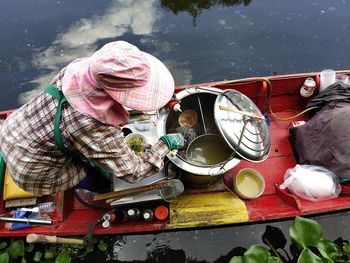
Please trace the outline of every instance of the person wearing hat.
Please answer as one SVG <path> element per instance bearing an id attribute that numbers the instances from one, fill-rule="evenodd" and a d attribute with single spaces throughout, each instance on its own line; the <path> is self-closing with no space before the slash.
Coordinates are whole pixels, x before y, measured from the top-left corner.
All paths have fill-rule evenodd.
<path id="1" fill-rule="evenodd" d="M 141 111 L 152 111 L 158 109 L 167 104 L 174 92 L 174 81 L 171 74 L 163 63 L 153 56 L 140 50 L 136 46 L 124 41 L 109 42 L 89 57 L 78 59 L 70 63 L 56 75 L 48 87 L 36 97 L 11 114 L 2 125 L 0 132 L 0 149 L 15 183 L 24 190 L 39 195 L 46 195 L 74 187 L 87 176 L 86 163 L 91 163 L 107 174 L 118 177 L 129 182 L 134 182 L 153 174 L 163 168 L 163 160 L 170 150 L 182 148 L 184 144 L 184 140 L 181 134 L 170 134 L 162 136 L 159 141 L 141 155 L 137 155 L 124 143 L 124 136 L 120 127 L 128 122 L 129 116 L 128 108 Z"/>

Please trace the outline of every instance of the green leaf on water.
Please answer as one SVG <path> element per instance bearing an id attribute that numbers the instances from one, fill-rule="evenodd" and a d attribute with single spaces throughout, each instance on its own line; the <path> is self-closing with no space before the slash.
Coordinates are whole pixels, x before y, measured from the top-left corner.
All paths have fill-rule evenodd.
<path id="1" fill-rule="evenodd" d="M 283 263 L 283 261 L 279 258 L 274 256 L 270 256 L 272 257 L 269 257 L 267 263 Z"/>
<path id="2" fill-rule="evenodd" d="M 44 258 L 47 259 L 52 259 L 56 257 L 57 255 L 56 251 L 53 249 L 47 249 L 49 250 L 45 251 Z"/>
<path id="3" fill-rule="evenodd" d="M 243 257 L 241 256 L 234 256 L 234 258 L 233 256 L 229 262 L 230 263 L 243 263 Z"/>
<path id="4" fill-rule="evenodd" d="M 0 250 L 1 250 L 7 247 L 7 243 L 5 242 L 1 242 L 0 245 Z"/>
<path id="5" fill-rule="evenodd" d="M 348 242 L 343 242 L 343 249 L 344 253 L 345 253 L 349 255 L 350 255 L 350 247 Z"/>
<path id="6" fill-rule="evenodd" d="M 6 263 L 10 262 L 10 258 L 8 253 L 5 252 L 5 253 L 0 254 L 0 263 Z"/>
<path id="7" fill-rule="evenodd" d="M 298 259 L 297 263 L 324 263 L 324 261 L 319 257 L 312 252 L 309 248 L 305 248 L 301 253 Z"/>
<path id="8" fill-rule="evenodd" d="M 315 248 L 321 239 L 323 234 L 321 226 L 315 221 L 314 220 L 301 217 L 297 216 L 289 229 L 290 236 L 292 240 L 297 246 L 300 250 L 313 245 Z"/>
<path id="9" fill-rule="evenodd" d="M 269 252 L 266 248 L 259 245 L 253 245 L 244 253 L 243 262 L 252 262 L 250 263 L 257 262 L 267 262 L 268 258 L 271 256 Z"/>
<path id="10" fill-rule="evenodd" d="M 40 262 L 41 261 L 42 253 L 41 251 L 36 251 L 33 259 L 34 262 Z"/>
<path id="11" fill-rule="evenodd" d="M 98 247 L 100 251 L 106 251 L 108 249 L 108 245 L 105 243 L 103 239 L 101 239 L 98 244 Z"/>
<path id="12" fill-rule="evenodd" d="M 333 261 L 337 258 L 342 256 L 342 252 L 340 247 L 336 244 L 333 242 L 326 240 L 321 240 L 317 246 L 318 249 L 322 256 L 331 261 Z"/>
<path id="13" fill-rule="evenodd" d="M 25 247 L 25 251 L 29 253 L 33 251 L 34 247 L 34 244 L 30 243 L 29 245 Z"/>
<path id="14" fill-rule="evenodd" d="M 90 253 L 94 251 L 94 244 L 90 243 L 86 246 L 85 251 L 86 253 Z"/>
<path id="15" fill-rule="evenodd" d="M 7 251 L 11 259 L 11 260 L 15 260 L 19 257 L 23 257 L 24 255 L 24 244 L 23 240 L 17 240 L 13 242 L 12 242 L 9 247 Z"/>
<path id="16" fill-rule="evenodd" d="M 55 263 L 70 263 L 71 261 L 71 257 L 67 251 L 63 251 L 59 253 L 55 261 Z"/>
<path id="17" fill-rule="evenodd" d="M 269 252 L 266 248 L 259 245 L 252 245 L 244 254 L 243 256 L 235 256 L 228 262 L 231 263 L 284 263 L 277 257 L 272 257 Z"/>

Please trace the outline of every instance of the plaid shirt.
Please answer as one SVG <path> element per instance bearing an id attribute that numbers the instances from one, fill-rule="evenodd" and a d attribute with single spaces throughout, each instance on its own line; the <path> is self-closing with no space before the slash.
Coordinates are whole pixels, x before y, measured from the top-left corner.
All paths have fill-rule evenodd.
<path id="1" fill-rule="evenodd" d="M 53 193 L 71 188 L 77 184 L 86 176 L 86 172 L 80 159 L 65 155 L 56 146 L 54 138 L 54 118 L 58 101 L 50 95 L 42 92 L 35 98 L 11 114 L 1 126 L 0 135 L 0 149 L 6 161 L 7 166 L 16 184 L 25 190 L 40 195 Z M 160 140 L 142 155 L 136 155 L 124 142 L 124 137 L 119 126 L 105 125 L 93 118 L 83 115 L 68 104 L 63 107 L 60 128 L 63 141 L 66 148 L 75 153 L 84 155 L 87 159 L 94 160 L 115 176 L 130 182 L 134 182 L 155 173 L 163 167 L 163 159 L 169 151 L 167 146 Z M 61 71 L 51 83 L 61 89 Z"/>

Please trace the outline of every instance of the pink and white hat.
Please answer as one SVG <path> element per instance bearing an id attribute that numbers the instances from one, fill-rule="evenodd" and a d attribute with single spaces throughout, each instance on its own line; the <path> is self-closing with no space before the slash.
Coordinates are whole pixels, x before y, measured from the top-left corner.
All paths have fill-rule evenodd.
<path id="1" fill-rule="evenodd" d="M 90 57 L 74 61 L 67 66 L 62 81 L 62 90 L 68 101 L 75 109 L 104 123 L 115 125 L 125 122 L 129 116 L 124 107 L 142 111 L 152 111 L 160 108 L 166 104 L 171 98 L 174 92 L 175 85 L 172 75 L 163 63 L 153 56 L 145 52 L 140 51 L 136 46 L 124 41 L 115 41 L 107 44 L 97 51 Z"/>

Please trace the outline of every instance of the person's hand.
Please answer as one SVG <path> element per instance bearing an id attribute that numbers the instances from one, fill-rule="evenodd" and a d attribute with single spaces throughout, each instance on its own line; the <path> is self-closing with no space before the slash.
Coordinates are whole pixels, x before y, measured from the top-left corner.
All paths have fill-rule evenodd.
<path id="1" fill-rule="evenodd" d="M 185 144 L 184 137 L 179 133 L 170 133 L 172 134 L 167 134 L 160 137 L 160 141 L 161 139 L 167 146 L 169 150 L 173 150 L 176 149 L 176 150 L 180 149 L 184 147 L 184 142 Z"/>

